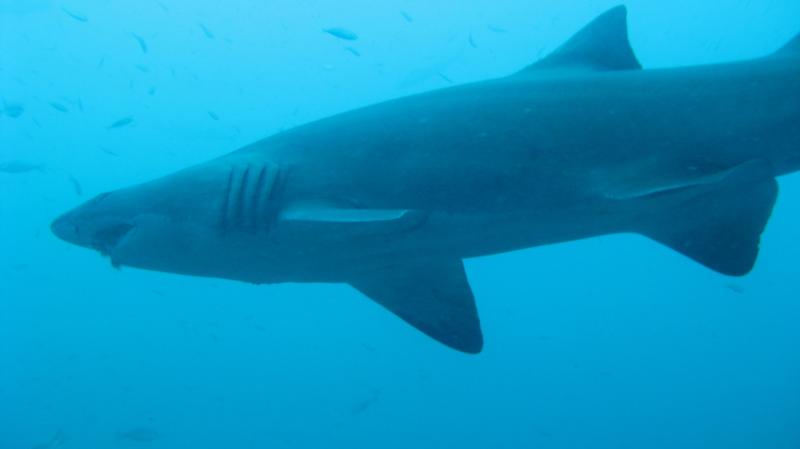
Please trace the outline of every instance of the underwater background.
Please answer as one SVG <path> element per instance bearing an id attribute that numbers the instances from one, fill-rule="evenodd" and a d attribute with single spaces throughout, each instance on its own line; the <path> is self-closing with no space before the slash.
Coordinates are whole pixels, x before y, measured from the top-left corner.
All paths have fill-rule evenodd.
<path id="1" fill-rule="evenodd" d="M 429 339 L 346 285 L 289 285 L 262 286 L 113 267 L 96 253 L 57 240 L 48 229 L 53 217 L 94 195 L 153 178 L 226 153 L 278 131 L 353 108 L 422 91 L 510 74 L 549 52 L 618 0 L 243 1 L 175 0 L 0 0 L 0 223 L 0 449 L 191 448 L 729 448 L 800 449 L 800 175 L 780 178 L 781 192 L 754 271 L 744 278 L 723 277 L 641 236 L 615 235 L 465 261 L 487 339 L 483 354 L 464 355 Z M 631 44 L 645 68 L 713 63 L 764 56 L 800 32 L 800 3 L 796 0 L 628 0 Z"/>

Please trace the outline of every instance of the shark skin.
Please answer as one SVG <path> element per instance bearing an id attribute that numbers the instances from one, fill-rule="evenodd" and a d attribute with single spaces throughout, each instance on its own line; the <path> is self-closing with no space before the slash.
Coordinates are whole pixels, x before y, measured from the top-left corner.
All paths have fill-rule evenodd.
<path id="1" fill-rule="evenodd" d="M 52 231 L 63 240 L 100 251 L 115 265 L 257 283 L 304 282 L 347 283 L 421 331 L 449 347 L 468 353 L 480 353 L 484 343 L 476 306 L 463 266 L 462 259 L 615 233 L 639 233 L 665 245 L 724 275 L 742 276 L 755 264 L 760 239 L 777 197 L 776 177 L 800 170 L 800 36 L 772 55 L 743 62 L 643 71 L 628 42 L 625 7 L 619 6 L 598 17 L 551 55 L 511 76 L 419 94 L 347 112 L 274 135 L 214 160 L 138 185 L 100 195 L 53 221 Z"/>

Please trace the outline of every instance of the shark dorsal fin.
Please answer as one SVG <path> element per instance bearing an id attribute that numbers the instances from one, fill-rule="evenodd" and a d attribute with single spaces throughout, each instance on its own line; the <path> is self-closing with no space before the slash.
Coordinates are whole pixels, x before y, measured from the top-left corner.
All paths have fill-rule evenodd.
<path id="1" fill-rule="evenodd" d="M 774 54 L 783 56 L 790 55 L 800 56 L 800 34 L 798 34 L 786 44 L 779 50 Z"/>
<path id="2" fill-rule="evenodd" d="M 570 39 L 555 51 L 543 59 L 525 68 L 516 74 L 531 74 L 544 70 L 584 70 L 603 71 L 638 70 L 642 68 L 635 55 L 629 43 L 626 19 L 627 11 L 625 6 L 620 5 L 602 14 L 578 32 Z"/>

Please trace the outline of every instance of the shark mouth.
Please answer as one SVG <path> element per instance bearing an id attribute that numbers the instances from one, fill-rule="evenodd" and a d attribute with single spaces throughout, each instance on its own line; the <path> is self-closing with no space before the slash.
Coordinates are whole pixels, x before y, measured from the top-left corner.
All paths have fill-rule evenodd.
<path id="1" fill-rule="evenodd" d="M 92 239 L 92 246 L 104 255 L 109 255 L 114 249 L 118 247 L 123 240 L 135 227 L 134 225 L 127 223 L 121 223 L 106 227 L 95 233 Z"/>

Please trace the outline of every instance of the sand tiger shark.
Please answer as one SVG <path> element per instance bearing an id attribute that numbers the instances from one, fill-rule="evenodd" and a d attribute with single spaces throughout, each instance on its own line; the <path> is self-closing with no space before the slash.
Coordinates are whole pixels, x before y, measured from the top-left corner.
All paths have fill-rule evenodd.
<path id="1" fill-rule="evenodd" d="M 218 158 L 139 185 L 102 194 L 53 221 L 52 231 L 63 240 L 97 250 L 110 258 L 113 265 L 258 283 L 347 283 L 432 338 L 459 351 L 478 354 L 484 345 L 476 304 L 463 266 L 463 259 L 615 233 L 640 233 L 724 275 L 741 276 L 751 271 L 778 191 L 776 177 L 800 170 L 800 35 L 772 55 L 742 62 L 644 71 L 629 44 L 625 8 L 621 5 L 599 16 L 548 56 L 510 76 L 413 95 L 350 111 L 282 132 Z"/>

